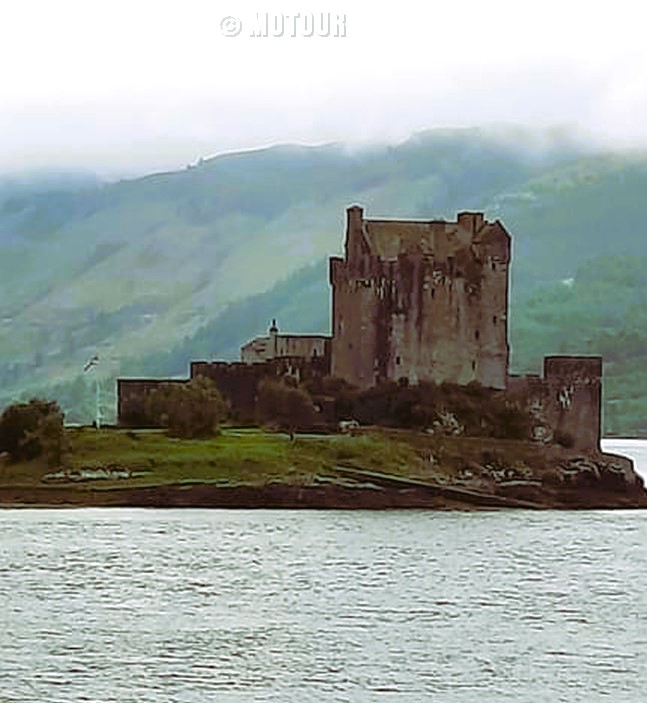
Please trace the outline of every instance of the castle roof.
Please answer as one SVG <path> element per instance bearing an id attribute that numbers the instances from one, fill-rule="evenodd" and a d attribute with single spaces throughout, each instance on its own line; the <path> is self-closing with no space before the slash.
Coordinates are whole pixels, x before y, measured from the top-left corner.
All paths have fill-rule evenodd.
<path id="1" fill-rule="evenodd" d="M 481 213 L 461 213 L 457 222 L 406 220 L 386 220 L 364 219 L 362 230 L 364 238 L 372 254 L 384 259 L 395 259 L 402 254 L 433 255 L 438 258 L 443 258 L 473 243 L 509 238 L 509 235 L 498 220 L 492 223 L 485 221 Z"/>
<path id="2" fill-rule="evenodd" d="M 412 254 L 424 254 L 433 252 L 433 236 L 430 222 L 385 220 L 364 220 L 363 234 L 373 254 L 385 259 L 395 258 L 402 253 Z"/>

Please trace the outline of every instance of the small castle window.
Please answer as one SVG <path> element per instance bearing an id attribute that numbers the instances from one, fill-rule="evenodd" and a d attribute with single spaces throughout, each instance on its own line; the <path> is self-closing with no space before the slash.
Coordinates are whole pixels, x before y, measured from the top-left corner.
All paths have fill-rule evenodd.
<path id="1" fill-rule="evenodd" d="M 471 364 L 472 370 L 474 371 L 476 367 L 476 362 L 474 359 Z"/>
<path id="2" fill-rule="evenodd" d="M 435 298 L 435 288 L 432 288 L 431 291 L 431 295 L 432 299 Z"/>
<path id="3" fill-rule="evenodd" d="M 491 263 L 491 267 L 493 271 L 496 271 L 496 264 L 493 260 Z"/>
<path id="4" fill-rule="evenodd" d="M 479 330 L 476 330 L 474 334 L 476 340 L 478 341 L 480 337 L 480 334 Z"/>
<path id="5" fill-rule="evenodd" d="M 401 360 L 400 356 L 396 356 L 396 365 L 400 365 L 401 361 Z"/>
<path id="6" fill-rule="evenodd" d="M 497 316 L 495 315 L 493 315 L 492 320 L 493 324 L 496 324 L 497 322 Z"/>

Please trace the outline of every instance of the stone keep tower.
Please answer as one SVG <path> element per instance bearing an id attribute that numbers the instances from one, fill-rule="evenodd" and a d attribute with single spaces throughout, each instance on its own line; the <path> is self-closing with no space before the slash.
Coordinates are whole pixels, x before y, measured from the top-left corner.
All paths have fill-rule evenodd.
<path id="1" fill-rule="evenodd" d="M 432 221 L 369 220 L 364 218 L 362 208 L 354 206 L 347 210 L 347 226 L 344 258 L 336 257 L 330 259 L 330 280 L 333 291 L 332 314 L 332 373 L 361 388 L 367 388 L 387 380 L 396 381 L 403 378 L 414 384 L 423 381 L 466 383 L 477 381 L 485 386 L 500 389 L 506 388 L 509 355 L 507 324 L 510 236 L 499 221 L 486 222 L 482 213 L 462 212 L 456 222 Z"/>

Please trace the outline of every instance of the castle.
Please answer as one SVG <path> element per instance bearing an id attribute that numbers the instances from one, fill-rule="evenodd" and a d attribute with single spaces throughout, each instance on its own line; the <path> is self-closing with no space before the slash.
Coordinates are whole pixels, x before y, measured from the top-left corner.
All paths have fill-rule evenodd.
<path id="1" fill-rule="evenodd" d="M 488 222 L 482 213 L 459 212 L 456 222 L 366 219 L 360 206 L 348 207 L 344 257 L 330 258 L 330 281 L 332 288 L 332 336 L 280 334 L 274 320 L 267 336 L 255 338 L 241 348 L 241 361 L 236 363 L 199 361 L 191 363 L 190 377 L 207 376 L 213 380 L 239 416 L 253 418 L 258 385 L 263 378 L 290 375 L 300 380 L 313 375 L 338 377 L 363 390 L 385 382 L 449 382 L 464 385 L 475 381 L 486 387 L 526 394 L 531 412 L 537 417 L 537 439 L 548 439 L 557 432 L 570 435 L 578 448 L 598 448 L 600 433 L 602 358 L 581 356 L 550 356 L 545 359 L 543 376 L 513 376 L 509 375 L 508 314 L 509 269 L 511 260 L 511 237 L 499 220 Z M 120 425 L 145 424 L 144 395 L 161 384 L 174 382 L 161 379 L 118 379 L 118 414 Z"/>
<path id="2" fill-rule="evenodd" d="M 354 205 L 347 212 L 345 258 L 332 257 L 330 261 L 330 279 L 332 286 L 332 374 L 362 388 L 405 377 L 412 384 L 422 381 L 450 382 L 465 385 L 473 380 L 491 388 L 505 389 L 508 370 L 507 309 L 510 250 L 510 237 L 499 221 L 488 223 L 480 213 L 460 213 L 456 222 L 368 220 L 364 218 L 362 209 Z"/>

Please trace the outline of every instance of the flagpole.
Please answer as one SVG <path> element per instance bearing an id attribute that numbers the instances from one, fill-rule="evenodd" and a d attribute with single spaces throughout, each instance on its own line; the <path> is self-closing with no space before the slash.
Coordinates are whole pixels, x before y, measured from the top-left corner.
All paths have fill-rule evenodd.
<path id="1" fill-rule="evenodd" d="M 94 376 L 95 378 L 95 426 L 97 430 L 100 429 L 101 423 L 100 394 L 100 390 L 98 373 L 95 368 Z M 84 366 L 83 371 L 87 372 L 96 367 L 99 362 L 99 358 L 96 353 Z"/>

